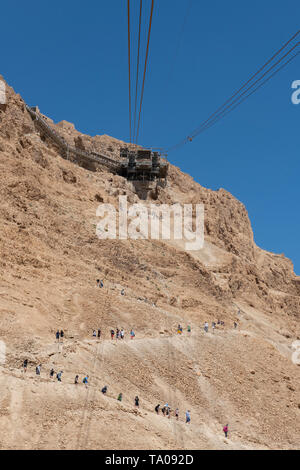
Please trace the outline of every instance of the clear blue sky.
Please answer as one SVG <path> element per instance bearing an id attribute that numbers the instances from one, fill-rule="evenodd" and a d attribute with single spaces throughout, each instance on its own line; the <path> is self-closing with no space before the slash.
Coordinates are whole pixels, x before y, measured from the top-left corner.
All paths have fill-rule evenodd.
<path id="1" fill-rule="evenodd" d="M 90 0 L 86 2 L 71 0 L 44 2 L 35 0 L 21 1 L 12 0 L 1 4 L 1 73 L 9 83 L 30 105 L 38 104 L 42 111 L 57 121 L 64 119 L 74 122 L 78 130 L 92 135 L 105 133 L 127 141 L 129 136 L 128 113 L 127 17 L 126 0 Z M 212 0 L 208 2 L 193 0 L 180 46 L 178 51 L 178 40 L 189 0 L 156 0 L 151 41 L 149 71 L 146 82 L 140 144 L 157 146 L 169 146 L 184 137 L 204 120 L 220 105 L 299 28 L 300 0 L 252 0 L 248 2 L 233 0 Z M 203 186 L 214 189 L 225 188 L 245 204 L 251 219 L 256 243 L 264 249 L 284 254 L 293 260 L 296 272 L 300 273 L 299 231 L 300 227 L 299 201 L 300 107 L 291 103 L 291 85 L 294 80 L 300 80 L 300 55 L 292 63 L 236 110 L 191 143 L 169 155 L 170 161 L 192 176 Z M 139 0 L 132 0 L 132 20 L 137 25 Z M 144 0 L 145 12 L 150 10 L 150 0 Z M 145 25 L 142 33 L 145 44 L 146 30 Z"/>

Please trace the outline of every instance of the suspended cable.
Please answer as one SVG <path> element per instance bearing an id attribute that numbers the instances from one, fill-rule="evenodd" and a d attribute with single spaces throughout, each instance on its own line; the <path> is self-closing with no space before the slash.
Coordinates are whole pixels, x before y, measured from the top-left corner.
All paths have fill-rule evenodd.
<path id="1" fill-rule="evenodd" d="M 135 142 L 137 143 L 138 142 L 140 123 L 142 106 L 144 93 L 145 78 L 146 76 L 148 58 L 149 50 L 150 37 L 151 33 L 152 20 L 154 4 L 154 0 L 152 0 L 151 5 L 151 10 L 150 15 L 149 26 L 147 44 L 146 54 L 145 61 L 142 86 L 140 101 L 139 113 L 137 129 L 136 134 Z"/>
<path id="2" fill-rule="evenodd" d="M 191 8 L 193 0 L 188 1 L 183 21 L 180 32 L 178 38 L 175 50 L 175 54 L 173 59 L 173 63 L 171 64 L 169 76 L 171 80 L 172 78 L 174 69 L 181 46 L 183 35 L 184 37 L 184 32 Z"/>
<path id="3" fill-rule="evenodd" d="M 206 124 L 208 124 L 210 120 L 224 110 L 223 108 L 228 104 L 231 103 L 229 106 L 231 106 L 236 100 L 232 102 L 233 98 L 234 98 L 256 77 L 281 53 L 287 46 L 289 44 L 295 39 L 300 32 L 300 30 L 290 38 L 268 61 L 253 75 L 243 84 L 241 88 L 234 93 L 229 99 L 212 114 L 209 117 L 206 121 L 205 121 L 187 137 L 177 144 L 168 149 L 168 151 L 173 150 L 178 147 L 183 145 L 194 138 Z M 267 73 L 271 70 L 296 47 L 300 44 L 298 42 L 290 51 L 281 58 L 279 62 L 277 62 L 274 66 L 269 69 Z M 258 79 L 261 80 L 266 74 L 266 73 Z M 254 85 L 258 80 L 250 87 L 251 89 Z M 245 91 L 249 90 L 249 88 Z"/>
<path id="4" fill-rule="evenodd" d="M 129 83 L 129 120 L 130 140 L 130 144 L 132 140 L 131 117 L 131 60 L 130 41 L 130 0 L 127 0 L 127 6 L 128 26 L 128 63 Z"/>
<path id="5" fill-rule="evenodd" d="M 239 101 L 236 105 L 232 107 L 221 115 L 217 116 L 209 123 L 202 129 L 199 131 L 198 135 L 203 132 L 207 129 L 211 127 L 225 116 L 235 109 L 241 104 L 248 98 L 252 95 L 266 83 L 272 78 L 287 65 L 297 56 L 300 54 L 300 51 L 299 51 L 291 57 L 268 77 L 253 90 L 247 95 Z"/>
<path id="6" fill-rule="evenodd" d="M 138 90 L 139 76 L 139 72 L 140 52 L 140 45 L 141 29 L 142 9 L 142 0 L 140 0 L 140 4 L 139 21 L 138 41 L 137 61 L 136 83 L 135 96 L 135 100 L 134 119 L 134 127 L 133 140 L 135 139 L 136 125 L 137 104 Z"/>

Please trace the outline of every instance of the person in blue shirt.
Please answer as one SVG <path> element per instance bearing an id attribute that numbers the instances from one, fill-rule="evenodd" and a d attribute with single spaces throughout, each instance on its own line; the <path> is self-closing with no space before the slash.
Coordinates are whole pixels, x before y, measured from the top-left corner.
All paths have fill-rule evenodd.
<path id="1" fill-rule="evenodd" d="M 85 376 L 83 380 L 83 385 L 84 383 L 87 388 L 88 384 L 88 376 Z"/>

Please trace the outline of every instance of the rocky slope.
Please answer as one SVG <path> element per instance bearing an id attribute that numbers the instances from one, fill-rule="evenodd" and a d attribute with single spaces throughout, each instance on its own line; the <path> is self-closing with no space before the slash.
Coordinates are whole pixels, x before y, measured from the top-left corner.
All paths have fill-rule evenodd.
<path id="1" fill-rule="evenodd" d="M 25 108 L 22 98 L 7 86 L 7 105 L 0 107 L 0 253 L 0 339 L 7 349 L 0 366 L 0 423 L 6 432 L 0 436 L 0 448 L 141 448 L 158 449 L 188 448 L 226 449 L 261 448 L 295 448 L 299 445 L 300 425 L 299 367 L 292 362 L 292 342 L 300 338 L 300 278 L 295 276 L 291 262 L 283 256 L 264 251 L 255 245 L 250 222 L 245 207 L 225 190 L 214 191 L 204 188 L 171 164 L 167 187 L 157 189 L 154 203 L 203 203 L 205 208 L 205 244 L 202 250 L 187 253 L 179 241 L 123 240 L 99 240 L 95 234 L 97 205 L 102 202 L 118 205 L 118 195 L 127 195 L 130 203 L 140 201 L 132 185 L 124 179 L 98 166 L 88 169 L 62 158 L 57 148 L 39 132 Z M 116 158 L 123 143 L 107 136 L 86 137 L 66 122 L 55 124 L 48 122 L 73 145 L 105 153 Z M 180 408 L 180 421 L 154 414 L 154 405 L 167 402 L 174 408 Z M 123 326 L 126 333 L 124 342 L 110 341 L 109 329 Z M 202 323 L 223 320 L 225 325 L 205 335 Z M 90 376 L 89 388 L 73 385 L 75 374 Z M 64 370 L 62 384 L 50 379 L 49 370 Z M 55 343 L 55 331 L 62 327 L 66 334 L 63 345 Z M 92 329 L 102 328 L 103 335 L 99 343 L 91 337 Z M 222 426 L 228 422 L 231 430 L 228 441 L 222 437 Z M 191 409 L 191 426 L 184 425 L 184 411 Z M 176 334 L 177 323 L 182 323 L 186 330 L 181 337 Z M 138 410 L 134 408 L 134 395 L 139 395 L 142 404 Z M 24 375 L 21 365 L 25 358 L 29 359 L 28 371 Z M 35 366 L 42 363 L 42 377 L 35 376 Z M 95 288 L 97 278 L 104 279 L 104 289 Z M 108 385 L 108 396 L 103 396 L 100 391 L 104 384 Z M 115 401 L 119 391 L 124 393 L 123 403 Z M 135 328 L 136 338 L 131 342 L 128 332 Z M 191 337 L 186 332 L 188 323 L 193 327 Z M 238 329 L 233 328 L 233 321 L 238 321 Z M 124 287 L 125 297 L 119 294 Z"/>

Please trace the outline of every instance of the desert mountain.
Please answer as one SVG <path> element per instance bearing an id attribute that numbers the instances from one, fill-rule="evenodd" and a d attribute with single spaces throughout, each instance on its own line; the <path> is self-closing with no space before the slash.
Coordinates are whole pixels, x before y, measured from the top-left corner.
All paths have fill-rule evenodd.
<path id="1" fill-rule="evenodd" d="M 203 203 L 205 210 L 205 244 L 202 250 L 187 252 L 179 241 L 147 240 L 99 240 L 96 234 L 96 208 L 103 202 L 118 206 L 118 197 L 126 194 L 129 203 L 139 202 L 139 196 L 130 182 L 98 164 L 90 164 L 64 159 L 57 146 L 41 132 L 26 109 L 24 101 L 7 85 L 7 103 L 0 106 L 0 254 L 0 338 L 3 350 L 0 368 L 0 421 L 1 427 L 0 448 L 54 449 L 255 449 L 298 448 L 300 433 L 300 367 L 292 361 L 293 342 L 300 338 L 300 278 L 295 275 L 291 261 L 284 256 L 265 251 L 256 246 L 246 207 L 227 191 L 207 189 L 170 164 L 167 185 L 149 193 L 146 203 L 165 204 Z M 45 116 L 45 120 L 72 146 L 118 158 L 123 142 L 105 135 L 92 137 L 82 134 L 66 121 L 56 124 Z M 167 403 L 180 410 L 179 421 L 155 414 L 154 406 Z M 124 340 L 110 340 L 110 330 L 123 327 L 126 333 Z M 75 374 L 89 377 L 89 387 L 74 384 Z M 61 383 L 49 377 L 50 368 L 63 372 Z M 65 331 L 64 343 L 57 343 L 54 336 L 58 328 Z M 184 424 L 184 412 L 189 409 L 191 413 L 191 425 Z M 228 422 L 230 429 L 229 440 L 223 437 L 222 428 Z M 92 337 L 92 331 L 100 327 L 102 332 L 100 341 Z M 29 361 L 27 373 L 22 372 L 22 364 L 26 357 Z M 212 331 L 211 324 L 219 320 L 225 323 Z M 35 376 L 35 366 L 42 364 L 41 376 Z M 102 279 L 105 287 L 96 289 L 96 279 Z M 135 409 L 134 398 L 138 394 L 141 406 Z M 132 341 L 128 334 L 132 327 L 137 335 Z M 178 323 L 185 327 L 182 335 L 177 334 Z M 202 329 L 205 321 L 209 323 L 208 334 Z M 107 396 L 100 392 L 104 385 L 108 386 Z M 187 325 L 191 325 L 191 336 L 186 333 Z M 123 402 L 116 401 L 121 391 Z"/>

